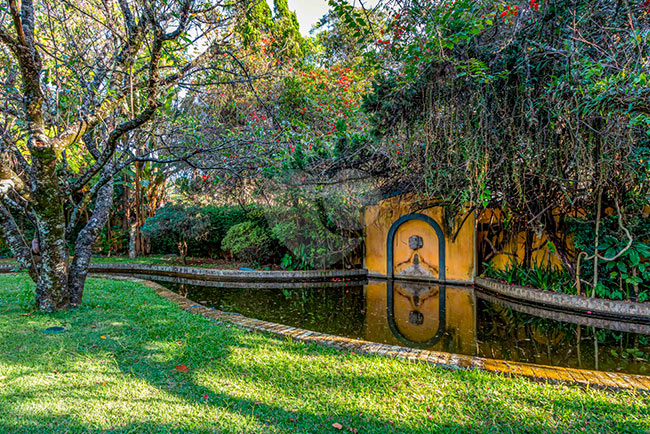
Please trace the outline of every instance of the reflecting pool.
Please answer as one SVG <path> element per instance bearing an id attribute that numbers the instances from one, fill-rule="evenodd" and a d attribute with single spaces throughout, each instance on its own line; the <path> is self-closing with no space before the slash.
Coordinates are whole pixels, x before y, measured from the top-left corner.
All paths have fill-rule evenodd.
<path id="1" fill-rule="evenodd" d="M 250 317 L 320 332 L 375 342 L 514 361 L 578 368 L 644 374 L 650 374 L 650 323 L 632 323 L 589 315 L 554 311 L 503 299 L 471 287 L 444 286 L 403 281 L 378 280 L 364 284 L 342 283 L 328 287 L 282 288 L 235 288 L 189 285 L 180 283 L 160 282 L 164 286 L 204 305 Z"/>

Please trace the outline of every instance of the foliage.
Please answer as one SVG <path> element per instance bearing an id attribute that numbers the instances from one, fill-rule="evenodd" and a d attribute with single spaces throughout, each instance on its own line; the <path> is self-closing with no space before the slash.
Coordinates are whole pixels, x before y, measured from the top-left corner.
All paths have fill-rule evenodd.
<path id="1" fill-rule="evenodd" d="M 235 225 L 247 221 L 264 222 L 263 212 L 258 208 L 252 206 L 245 208 L 238 206 L 225 205 L 221 206 L 215 205 L 197 206 L 193 205 L 189 207 L 207 221 L 208 225 L 206 235 L 200 239 L 187 238 L 188 252 L 191 256 L 210 257 L 214 258 L 223 256 L 221 245 L 223 239 L 230 228 Z M 176 253 L 178 237 L 173 233 L 160 232 L 152 240 L 152 252 L 158 254 Z M 159 209 L 157 213 L 166 213 L 164 207 Z"/>
<path id="2" fill-rule="evenodd" d="M 617 216 L 613 215 L 602 220 L 599 233 L 600 242 L 598 246 L 598 250 L 602 257 L 613 258 L 620 252 L 624 252 L 614 260 L 608 261 L 599 260 L 599 268 L 605 271 L 600 275 L 595 292 L 597 296 L 606 298 L 619 299 L 630 299 L 640 301 L 647 301 L 650 297 L 650 265 L 647 260 L 650 256 L 650 222 L 647 217 L 642 216 L 630 218 L 626 223 L 626 229 L 631 233 L 633 240 L 628 248 L 629 240 L 622 232 L 618 225 Z M 573 236 L 576 248 L 590 256 L 594 254 L 595 227 L 592 216 L 572 221 L 570 231 Z M 593 274 L 593 261 L 582 261 L 581 266 L 581 279 L 589 281 Z"/>
<path id="3" fill-rule="evenodd" d="M 641 207 L 635 205 L 650 198 L 650 127 L 649 89 L 650 15 L 644 5 L 610 0 L 585 1 L 548 0 L 511 4 L 490 0 L 460 0 L 442 4 L 417 0 L 396 0 L 385 3 L 386 22 L 374 44 L 373 57 L 383 67 L 364 103 L 374 128 L 373 157 L 377 165 L 388 159 L 390 164 L 379 177 L 386 191 L 416 192 L 445 206 L 453 213 L 465 206 L 499 208 L 508 214 L 512 233 L 528 230 L 545 235 L 557 248 L 566 270 L 575 277 L 575 258 L 569 246 L 557 237 L 568 228 L 566 216 L 577 210 L 595 211 L 600 193 L 604 198 L 603 208 L 619 203 L 627 221 L 641 216 Z"/>
<path id="4" fill-rule="evenodd" d="M 549 266 L 541 266 L 533 264 L 532 268 L 528 269 L 515 261 L 509 261 L 504 269 L 497 269 L 492 263 L 484 264 L 485 268 L 484 275 L 491 278 L 506 282 L 510 284 L 516 284 L 556 292 L 571 294 L 576 295 L 574 283 L 571 277 L 565 270 L 559 269 Z"/>
<path id="5" fill-rule="evenodd" d="M 229 252 L 240 260 L 250 263 L 264 264 L 269 262 L 273 258 L 278 257 L 277 243 L 267 228 L 255 222 L 249 221 L 233 225 L 228 231 L 222 241 L 222 249 Z"/>
<path id="6" fill-rule="evenodd" d="M 317 269 L 330 268 L 338 264 L 339 266 L 350 265 L 361 244 L 361 234 L 354 230 L 359 226 L 359 222 L 350 222 L 345 219 L 350 216 L 342 206 L 338 208 L 333 201 L 322 207 L 314 206 L 309 200 L 291 207 L 275 207 L 267 210 L 267 215 L 274 235 L 282 245 L 286 246 L 291 254 L 291 266 L 300 269 Z"/>
<path id="7" fill-rule="evenodd" d="M 291 254 L 287 253 L 282 257 L 281 262 L 281 268 L 288 270 L 308 270 L 312 267 L 310 259 L 305 250 L 305 244 L 301 244 Z"/>
<path id="8" fill-rule="evenodd" d="M 192 241 L 197 242 L 204 239 L 208 236 L 210 228 L 210 222 L 206 215 L 202 213 L 200 207 L 186 206 L 179 204 L 168 204 L 158 210 L 154 216 L 148 219 L 142 229 L 143 234 L 155 238 L 161 237 L 167 239 L 172 238 L 177 246 L 182 259 L 184 260 L 187 255 L 188 247 L 188 241 Z"/>

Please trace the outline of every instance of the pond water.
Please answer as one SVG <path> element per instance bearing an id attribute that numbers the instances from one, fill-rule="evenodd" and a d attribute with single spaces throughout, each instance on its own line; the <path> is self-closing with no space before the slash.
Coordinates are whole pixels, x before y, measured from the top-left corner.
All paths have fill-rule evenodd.
<path id="1" fill-rule="evenodd" d="M 576 368 L 650 375 L 650 324 L 622 322 L 615 319 L 553 311 L 502 299 L 481 290 L 470 287 L 443 286 L 399 281 L 371 281 L 366 284 L 342 283 L 335 287 L 281 288 L 232 288 L 188 285 L 179 283 L 161 282 L 164 286 L 204 305 L 258 319 L 325 333 L 382 343 L 499 359 Z"/>

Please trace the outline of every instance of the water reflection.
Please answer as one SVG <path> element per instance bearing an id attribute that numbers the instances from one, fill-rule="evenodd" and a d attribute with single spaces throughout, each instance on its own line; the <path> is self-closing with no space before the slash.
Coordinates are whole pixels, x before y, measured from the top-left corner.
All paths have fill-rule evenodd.
<path id="1" fill-rule="evenodd" d="M 417 348 L 456 352 L 473 355 L 476 351 L 476 315 L 474 290 L 470 287 L 460 287 L 433 285 L 400 281 L 390 282 L 370 282 L 366 287 L 366 302 L 365 335 L 367 340 L 398 345 L 404 345 Z"/>
<path id="2" fill-rule="evenodd" d="M 650 354 L 650 324 L 625 323 L 613 320 L 546 310 L 499 299 L 471 288 L 397 281 L 372 281 L 364 286 L 351 286 L 316 288 L 219 288 L 163 283 L 169 287 L 202 304 L 251 317 L 321 332 L 382 343 L 499 359 L 560 366 L 648 374 Z"/>

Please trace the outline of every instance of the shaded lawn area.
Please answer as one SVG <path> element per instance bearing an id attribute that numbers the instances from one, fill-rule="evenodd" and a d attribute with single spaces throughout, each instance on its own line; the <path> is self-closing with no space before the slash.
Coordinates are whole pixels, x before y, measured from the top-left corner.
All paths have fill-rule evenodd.
<path id="1" fill-rule="evenodd" d="M 171 255 L 150 255 L 146 256 L 139 256 L 133 259 L 126 256 L 112 256 L 108 257 L 102 256 L 93 256 L 90 262 L 97 263 L 128 263 L 158 265 L 167 265 L 184 266 L 204 268 L 229 269 L 238 269 L 241 267 L 247 267 L 259 269 L 264 268 L 255 265 L 224 259 L 219 259 L 196 257 L 186 257 L 186 264 L 183 264 L 180 257 Z M 273 264 L 271 267 L 275 269 L 280 269 Z"/>
<path id="2" fill-rule="evenodd" d="M 204 268 L 227 269 L 238 269 L 241 267 L 246 267 L 258 269 L 263 269 L 267 267 L 273 270 L 280 270 L 278 264 L 270 264 L 262 266 L 225 259 L 218 259 L 198 257 L 186 257 L 187 264 L 183 264 L 179 256 L 172 255 L 147 255 L 134 258 L 126 256 L 94 256 L 90 259 L 92 263 L 111 263 L 124 264 L 128 263 L 135 264 L 162 265 L 184 266 Z M 8 257 L 0 258 L 0 265 L 5 264 L 17 264 L 14 258 Z"/>
<path id="3" fill-rule="evenodd" d="M 0 433 L 13 433 L 405 433 L 646 433 L 650 431 L 650 398 L 626 392 L 606 392 L 559 385 L 546 385 L 479 372 L 453 371 L 374 356 L 358 355 L 248 332 L 183 311 L 139 283 L 90 278 L 82 307 L 75 311 L 53 314 L 28 314 L 32 285 L 26 275 L 0 276 Z M 54 335 L 44 334 L 43 328 L 62 325 L 70 331 Z"/>

